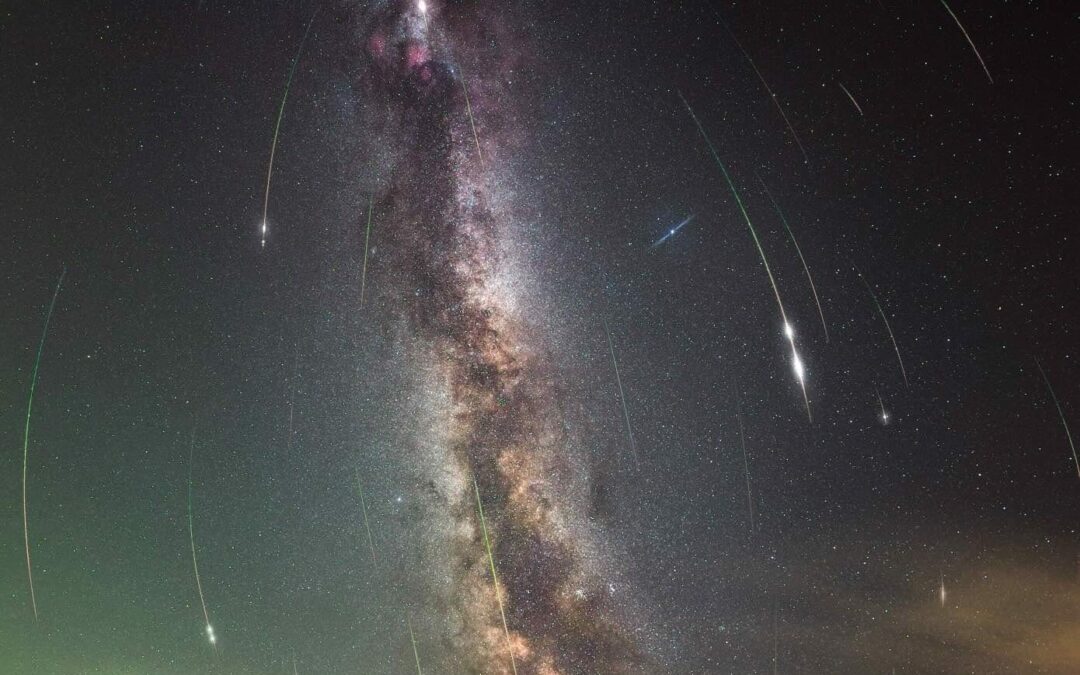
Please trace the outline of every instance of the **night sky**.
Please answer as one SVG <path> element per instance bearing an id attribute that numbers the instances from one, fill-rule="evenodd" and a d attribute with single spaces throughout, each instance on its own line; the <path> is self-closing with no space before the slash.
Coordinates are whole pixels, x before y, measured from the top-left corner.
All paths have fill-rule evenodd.
<path id="1" fill-rule="evenodd" d="M 369 673 L 1080 673 L 1080 470 L 1067 426 L 1080 441 L 1080 318 L 1077 11 L 1070 3 L 954 0 L 821 2 L 550 2 L 449 0 L 15 3 L 0 5 L 0 673 L 22 674 Z"/>

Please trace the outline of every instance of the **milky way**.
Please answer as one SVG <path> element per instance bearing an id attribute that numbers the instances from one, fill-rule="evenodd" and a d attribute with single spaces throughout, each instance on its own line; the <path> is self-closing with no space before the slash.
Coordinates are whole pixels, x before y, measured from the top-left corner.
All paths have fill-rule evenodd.
<path id="1" fill-rule="evenodd" d="M 442 557 L 446 577 L 431 584 L 432 611 L 444 613 L 442 644 L 448 646 L 444 668 L 458 672 L 511 672 L 510 649 L 524 673 L 633 672 L 641 661 L 616 614 L 602 574 L 611 563 L 598 555 L 595 531 L 582 519 L 589 485 L 580 458 L 573 456 L 559 411 L 560 393 L 550 355 L 530 334 L 535 319 L 519 308 L 514 263 L 504 255 L 513 207 L 504 189 L 520 131 L 505 87 L 516 41 L 480 6 L 442 11 L 437 5 L 423 11 L 411 3 L 387 3 L 360 20 L 357 39 L 365 46 L 365 79 L 373 96 L 386 98 L 387 123 L 382 132 L 402 149 L 376 207 L 383 229 L 384 277 L 380 304 L 406 315 L 407 330 L 426 354 L 440 410 L 416 438 L 438 439 L 430 486 L 432 505 L 445 525 L 421 564 L 435 566 Z M 473 476 L 483 496 L 511 634 L 508 647 L 470 490 Z M 473 136 L 463 73 L 469 73 L 477 136 Z M 470 27 L 456 34 L 453 25 Z"/>

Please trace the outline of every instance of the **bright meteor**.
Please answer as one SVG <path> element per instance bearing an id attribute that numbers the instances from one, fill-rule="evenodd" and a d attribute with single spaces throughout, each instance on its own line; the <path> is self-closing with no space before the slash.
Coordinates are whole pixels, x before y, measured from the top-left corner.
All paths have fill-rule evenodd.
<path id="1" fill-rule="evenodd" d="M 680 230 L 694 220 L 696 214 L 692 214 L 686 218 L 672 228 L 656 241 L 652 244 L 651 248 L 656 248 L 675 235 Z"/>
<path id="2" fill-rule="evenodd" d="M 681 92 L 677 91 L 678 95 L 694 122 L 700 134 L 708 147 L 733 195 L 740 212 L 747 225 L 757 249 L 775 295 L 782 321 L 784 334 L 790 345 L 792 356 L 792 366 L 803 396 L 808 418 L 812 423 L 812 417 L 805 382 L 805 369 L 796 347 L 793 328 L 789 321 L 780 296 L 776 282 L 766 258 L 762 245 L 743 203 L 725 165 L 721 159 L 715 147 L 695 113 Z"/>
<path id="3" fill-rule="evenodd" d="M 954 21 L 964 36 L 979 62 L 987 77 L 990 83 L 993 84 L 993 79 L 985 62 L 968 33 L 956 15 L 945 1 L 941 0 L 941 3 Z"/>
<path id="4" fill-rule="evenodd" d="M 1074 464 L 1077 470 L 1078 477 L 1080 477 L 1080 459 L 1078 457 L 1076 448 L 1062 408 L 1054 390 L 1040 362 L 1036 360 L 1037 367 L 1048 389 L 1058 413 L 1065 431 L 1066 435 L 1074 460 Z"/>
<path id="5" fill-rule="evenodd" d="M 291 65 L 278 113 L 271 149 L 270 157 L 268 166 L 264 196 L 264 206 L 262 220 L 260 229 L 261 247 L 265 247 L 268 230 L 268 204 L 273 166 L 277 143 L 286 102 L 298 61 L 318 10 L 316 9 L 309 22 Z"/>
<path id="6" fill-rule="evenodd" d="M 216 649 L 217 641 L 213 626 L 210 621 L 201 583 L 198 566 L 193 531 L 193 510 L 192 503 L 193 481 L 193 458 L 195 439 L 195 431 L 193 428 L 191 436 L 191 442 L 189 452 L 188 510 L 189 537 L 190 541 L 194 573 L 198 593 L 205 622 L 205 630 L 209 643 Z"/>

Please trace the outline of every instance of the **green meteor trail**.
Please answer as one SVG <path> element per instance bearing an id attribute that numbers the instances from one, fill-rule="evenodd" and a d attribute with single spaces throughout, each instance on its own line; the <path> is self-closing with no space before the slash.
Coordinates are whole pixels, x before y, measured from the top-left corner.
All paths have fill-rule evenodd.
<path id="1" fill-rule="evenodd" d="M 1065 431 L 1066 435 L 1074 460 L 1074 465 L 1076 466 L 1078 477 L 1080 477 L 1080 459 L 1078 457 L 1076 448 L 1062 408 L 1054 390 L 1040 362 L 1036 358 L 1036 365 L 1048 389 L 1058 413 Z"/>
<path id="2" fill-rule="evenodd" d="M 805 382 L 805 371 L 795 345 L 793 328 L 788 320 L 776 283 L 759 238 L 735 186 L 727 170 L 716 149 L 701 123 L 681 91 L 677 91 L 679 98 L 685 107 L 710 151 L 734 197 L 739 210 L 749 230 L 758 251 L 776 298 L 783 324 L 784 334 L 790 345 L 792 353 L 792 366 L 801 389 L 809 420 L 813 422 Z"/>
<path id="3" fill-rule="evenodd" d="M 22 478 L 22 506 L 25 553 L 31 600 L 35 621 L 39 620 L 32 574 L 31 553 L 28 531 L 27 489 L 28 445 L 33 399 L 40 365 L 49 325 L 66 271 L 66 266 L 63 266 L 46 314 L 42 334 L 37 352 L 31 380 L 24 429 L 24 438 Z"/>
<path id="4" fill-rule="evenodd" d="M 986 64 L 968 33 L 954 12 L 944 0 L 940 0 L 943 6 L 952 18 L 964 36 L 969 45 L 973 51 L 984 71 L 990 83 L 993 84 L 993 80 Z"/>
<path id="5" fill-rule="evenodd" d="M 373 564 L 377 564 L 376 555 L 369 523 L 365 500 L 360 480 L 359 472 L 357 468 L 356 473 L 357 489 L 361 503 L 365 530 Z"/>
<path id="6" fill-rule="evenodd" d="M 407 616 L 407 621 L 411 644 L 414 654 L 418 675 L 422 675 L 422 671 L 417 646 L 413 629 L 411 622 L 411 618 Z"/>
<path id="7" fill-rule="evenodd" d="M 895 351 L 906 388 L 909 387 L 908 377 L 901 357 L 899 348 L 891 327 L 882 306 L 872 288 L 858 268 L 852 263 L 854 269 L 868 291 L 882 319 Z"/>
<path id="8" fill-rule="evenodd" d="M 615 354 L 608 324 L 605 319 L 603 324 L 615 373 L 628 436 L 632 453 L 636 466 L 640 469 L 640 463 L 629 417 L 627 403 Z"/>
<path id="9" fill-rule="evenodd" d="M 826 341 L 829 342 L 829 336 L 820 300 L 808 266 L 800 247 L 779 204 L 774 198 L 763 179 L 759 175 L 759 179 L 768 198 L 775 209 L 796 250 L 805 272 L 819 313 Z"/>
<path id="10" fill-rule="evenodd" d="M 503 601 L 501 595 L 493 554 L 485 519 L 482 502 L 477 482 L 474 476 L 473 480 L 479 515 L 486 549 L 496 597 L 497 599 L 514 675 L 517 675 L 516 662 L 513 651 L 513 647 L 510 638 Z"/>
<path id="11" fill-rule="evenodd" d="M 366 282 L 366 276 L 369 246 L 372 223 L 373 193 L 369 197 L 369 202 L 366 232 L 365 239 L 364 256 L 362 270 L 361 290 L 360 303 L 361 309 L 364 305 Z"/>
<path id="12" fill-rule="evenodd" d="M 209 642 L 216 649 L 216 638 L 213 627 L 210 621 L 201 583 L 198 566 L 193 531 L 193 509 L 192 505 L 193 481 L 193 457 L 195 441 L 195 430 L 192 430 L 189 454 L 189 465 L 188 498 L 187 502 L 188 510 L 189 537 L 190 541 L 194 572 L 199 598 L 205 621 L 205 631 Z"/>
<path id="13" fill-rule="evenodd" d="M 305 43 L 318 10 L 316 10 L 312 15 L 291 65 L 278 113 L 272 144 L 265 187 L 263 216 L 261 226 L 261 246 L 265 247 L 268 228 L 267 221 L 269 194 L 275 153 L 285 106 L 295 71 Z"/>

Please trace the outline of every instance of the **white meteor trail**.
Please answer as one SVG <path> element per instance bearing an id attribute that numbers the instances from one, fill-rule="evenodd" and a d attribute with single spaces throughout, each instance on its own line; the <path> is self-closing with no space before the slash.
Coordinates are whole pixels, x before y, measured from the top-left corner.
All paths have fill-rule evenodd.
<path id="1" fill-rule="evenodd" d="M 941 607 L 945 607 L 947 597 L 946 586 L 945 588 L 943 573 L 942 573 L 940 582 L 939 591 L 939 598 Z"/>
<path id="2" fill-rule="evenodd" d="M 797 350 L 794 335 L 794 330 L 789 321 L 780 296 L 776 282 L 766 258 L 762 245 L 739 194 L 722 160 L 700 121 L 681 92 L 676 92 L 695 124 L 718 166 L 734 198 L 740 212 L 750 232 L 768 277 L 777 302 L 783 325 L 783 330 L 791 349 L 793 370 L 801 389 L 809 421 L 813 422 L 805 382 L 805 369 Z"/>
<path id="3" fill-rule="evenodd" d="M 883 404 L 883 400 L 877 387 L 875 385 L 875 393 L 877 397 L 879 404 L 881 412 L 880 417 L 882 424 L 887 425 L 890 419 L 888 414 Z"/>
<path id="4" fill-rule="evenodd" d="M 632 453 L 636 467 L 640 467 L 640 463 L 629 417 L 625 394 L 622 383 L 617 361 L 615 354 L 608 324 L 605 319 L 604 327 L 610 353 L 612 359 L 625 421 L 627 433 Z"/>
<path id="5" fill-rule="evenodd" d="M 838 85 L 847 96 L 848 98 L 857 110 L 859 112 L 860 116 L 864 116 L 863 110 L 849 90 L 845 86 L 842 82 L 837 82 Z"/>
<path id="6" fill-rule="evenodd" d="M 978 60 L 990 83 L 993 84 L 993 79 L 985 62 L 968 33 L 956 15 L 945 1 L 941 0 L 941 3 L 961 31 Z"/>
<path id="7" fill-rule="evenodd" d="M 897 342 L 884 310 L 872 288 L 859 269 L 852 263 L 853 268 L 868 291 L 886 328 L 888 334 L 895 351 L 906 388 L 910 386 Z"/>
<path id="8" fill-rule="evenodd" d="M 675 235 L 680 230 L 694 220 L 695 216 L 696 215 L 692 214 L 672 228 L 659 239 L 652 244 L 651 248 L 656 248 Z"/>
<path id="9" fill-rule="evenodd" d="M 1078 458 L 1077 451 L 1061 405 L 1048 378 L 1039 361 L 1036 359 L 1036 364 L 1041 375 L 1049 391 L 1062 423 L 1074 460 L 1074 465 L 1076 466 L 1078 477 L 1080 477 L 1080 458 Z"/>

